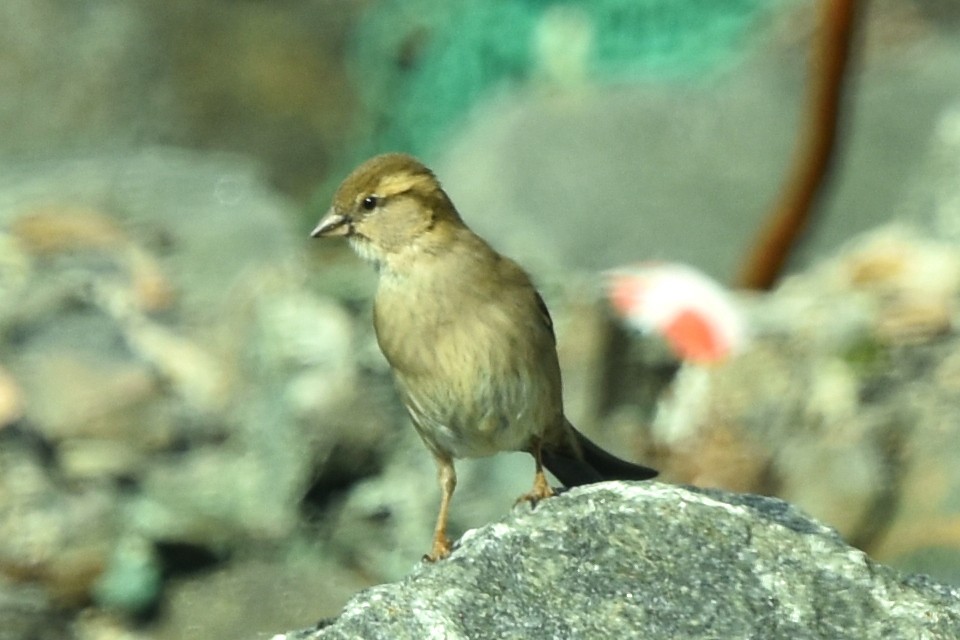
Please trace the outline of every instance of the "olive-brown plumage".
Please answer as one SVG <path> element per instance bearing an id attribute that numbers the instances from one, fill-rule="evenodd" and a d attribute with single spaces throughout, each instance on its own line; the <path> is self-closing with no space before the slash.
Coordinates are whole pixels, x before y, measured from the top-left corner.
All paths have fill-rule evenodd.
<path id="1" fill-rule="evenodd" d="M 484 456 L 514 450 L 531 452 L 537 462 L 534 489 L 522 498 L 534 501 L 553 495 L 541 469 L 543 464 L 568 487 L 604 479 L 648 479 L 657 472 L 619 459 L 597 447 L 571 426 L 563 415 L 560 372 L 550 314 L 525 271 L 513 261 L 499 254 L 466 226 L 433 174 L 417 160 L 401 153 L 373 157 L 353 171 L 337 190 L 332 206 L 311 234 L 315 237 L 345 236 L 359 255 L 375 264 L 380 276 L 374 303 L 374 324 L 379 345 L 391 367 L 402 398 L 416 428 L 438 464 L 443 497 L 429 560 L 445 557 L 450 549 L 445 530 L 450 500 L 457 482 L 452 459 Z"/>

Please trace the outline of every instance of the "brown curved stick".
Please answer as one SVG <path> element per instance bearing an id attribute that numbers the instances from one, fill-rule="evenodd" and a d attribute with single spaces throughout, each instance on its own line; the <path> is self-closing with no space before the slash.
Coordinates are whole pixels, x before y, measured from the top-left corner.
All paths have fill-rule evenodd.
<path id="1" fill-rule="evenodd" d="M 819 4 L 818 34 L 815 39 L 810 59 L 805 125 L 802 130 L 788 179 L 777 203 L 741 267 L 735 283 L 740 287 L 754 289 L 769 289 L 774 284 L 798 239 L 810 220 L 815 202 L 825 183 L 835 149 L 845 73 L 853 37 L 857 0 L 821 0 Z"/>

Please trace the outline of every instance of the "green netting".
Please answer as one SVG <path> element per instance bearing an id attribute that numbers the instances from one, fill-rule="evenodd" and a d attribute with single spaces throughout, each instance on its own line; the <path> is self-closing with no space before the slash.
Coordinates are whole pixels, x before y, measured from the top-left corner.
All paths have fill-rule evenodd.
<path id="1" fill-rule="evenodd" d="M 759 16 L 781 4 L 776 0 L 605 0 L 597 3 L 587 0 L 578 3 L 594 22 L 597 35 L 592 61 L 596 76 L 606 79 L 620 79 L 645 76 L 680 77 L 703 72 L 728 61 L 743 49 L 746 34 Z"/>
<path id="2" fill-rule="evenodd" d="M 746 48 L 747 37 L 758 18 L 782 5 L 783 0 L 568 0 L 564 2 L 544 0 L 383 0 L 373 3 L 357 25 L 347 62 L 370 119 L 348 162 L 387 149 L 428 155 L 431 148 L 472 105 L 495 89 L 532 81 L 563 82 L 564 67 L 581 81 L 600 84 L 690 78 L 724 66 Z M 558 61 L 551 73 L 543 74 L 552 63 L 547 57 L 571 58 Z"/>

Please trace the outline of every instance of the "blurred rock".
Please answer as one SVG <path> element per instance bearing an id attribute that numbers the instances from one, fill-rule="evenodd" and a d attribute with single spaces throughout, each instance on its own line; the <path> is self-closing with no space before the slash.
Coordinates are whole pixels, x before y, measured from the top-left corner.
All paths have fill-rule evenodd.
<path id="1" fill-rule="evenodd" d="M 170 613 L 151 628 L 150 640 L 181 640 L 185 638 L 223 639 L 245 637 L 267 638 L 292 619 L 295 626 L 307 626 L 319 616 L 333 616 L 349 597 L 370 584 L 355 573 L 342 567 L 309 543 L 294 543 L 286 557 L 260 558 L 238 558 L 224 566 L 187 579 L 181 578 L 171 581 L 167 603 Z"/>
<path id="2" fill-rule="evenodd" d="M 121 262 L 129 280 L 136 306 L 145 311 L 158 311 L 169 307 L 173 302 L 174 292 L 155 258 L 130 239 L 114 220 L 101 211 L 64 206 L 41 208 L 18 215 L 11 223 L 11 233 L 29 253 L 41 260 L 50 260 L 59 255 L 87 251 L 106 251 Z"/>
<path id="3" fill-rule="evenodd" d="M 122 613 L 134 616 L 148 611 L 156 604 L 162 588 L 161 567 L 155 550 L 150 540 L 137 536 L 128 535 L 118 540 L 110 555 L 105 569 L 93 587 L 93 595 L 98 605 L 109 611 Z"/>
<path id="4" fill-rule="evenodd" d="M 64 345 L 58 351 L 51 348 L 18 350 L 11 357 L 12 371 L 24 389 L 27 403 L 26 416 L 31 429 L 53 442 L 79 438 L 124 441 L 134 449 L 158 450 L 171 446 L 178 430 L 169 411 L 164 411 L 155 405 L 161 393 L 160 383 L 150 369 L 142 364 L 87 351 L 70 349 Z M 70 323 L 70 318 L 63 318 L 64 324 Z"/>
<path id="5" fill-rule="evenodd" d="M 661 401 L 648 442 L 665 477 L 675 481 L 776 495 L 797 504 L 835 527 L 847 539 L 879 559 L 907 569 L 926 570 L 945 580 L 960 582 L 960 539 L 953 532 L 953 520 L 960 515 L 960 478 L 950 452 L 960 447 L 960 431 L 948 425 L 960 423 L 953 369 L 959 344 L 953 323 L 960 294 L 960 247 L 900 225 L 876 230 L 806 274 L 793 276 L 772 294 L 743 300 L 753 326 L 753 340 L 744 353 L 721 366 L 682 369 Z M 942 551 L 936 567 L 910 559 L 935 550 Z"/>
<path id="6" fill-rule="evenodd" d="M 73 438 L 59 443 L 57 447 L 57 459 L 58 467 L 64 478 L 70 481 L 82 481 L 99 479 L 132 478 L 141 474 L 147 462 L 147 452 L 125 442 L 106 438 L 101 439 Z"/>
<path id="7" fill-rule="evenodd" d="M 22 457 L 23 452 L 11 447 L 17 457 L 4 455 L 3 475 L 0 479 L 0 575 L 15 581 L 42 585 L 53 604 L 60 607 L 75 607 L 89 602 L 92 587 L 106 567 L 111 545 L 121 525 L 116 508 L 115 498 L 106 490 L 91 488 L 81 493 L 63 493 L 42 475 L 42 468 Z"/>
<path id="8" fill-rule="evenodd" d="M 138 629 L 131 628 L 130 624 L 117 615 L 90 608 L 81 612 L 70 627 L 74 635 L 69 636 L 78 640 L 152 640 L 152 634 L 146 633 Z"/>
<path id="9" fill-rule="evenodd" d="M 0 367 L 0 429 L 1 429 L 21 418 L 23 414 L 23 406 L 24 402 L 22 389 L 16 381 L 7 371 Z"/>
<path id="10" fill-rule="evenodd" d="M 369 322 L 359 328 L 338 299 L 314 292 L 307 277 L 306 236 L 287 229 L 292 206 L 266 187 L 256 167 L 234 158 L 198 156 L 169 148 L 137 154 L 5 167 L 0 173 L 0 242 L 12 250 L 0 259 L 0 394 L 4 443 L 0 460 L 0 574 L 43 587 L 58 606 L 77 607 L 95 601 L 97 607 L 126 615 L 151 610 L 162 596 L 164 569 L 157 545 L 190 545 L 218 557 L 243 546 L 283 544 L 301 523 L 304 496 L 370 473 L 384 453 L 397 404 L 381 369 L 366 371 L 359 365 L 373 340 Z"/>
<path id="11" fill-rule="evenodd" d="M 17 585 L 0 577 L 0 640 L 75 640 L 68 615 L 54 611 L 47 595 L 41 587 Z"/>
<path id="12" fill-rule="evenodd" d="M 366 590 L 349 602 L 339 617 L 303 631 L 277 635 L 276 639 L 474 637 L 624 638 L 629 637 L 675 638 L 757 637 L 774 639 L 825 638 L 868 640 L 895 637 L 953 638 L 960 634 L 960 592 L 920 576 L 906 576 L 879 564 L 844 543 L 835 533 L 782 501 L 754 496 L 682 488 L 656 483 L 604 483 L 578 489 L 539 504 L 535 509 L 519 505 L 507 518 L 468 533 L 462 538 L 449 559 L 434 564 L 422 563 L 403 581 Z"/>

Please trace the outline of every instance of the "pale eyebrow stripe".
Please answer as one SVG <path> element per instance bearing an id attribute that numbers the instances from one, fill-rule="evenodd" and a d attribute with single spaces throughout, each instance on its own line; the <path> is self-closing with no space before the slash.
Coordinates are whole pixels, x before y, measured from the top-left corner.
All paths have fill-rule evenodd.
<path id="1" fill-rule="evenodd" d="M 406 192 L 421 184 L 429 185 L 431 180 L 430 176 L 421 174 L 401 174 L 396 175 L 387 176 L 380 181 L 376 193 L 386 197 Z"/>

